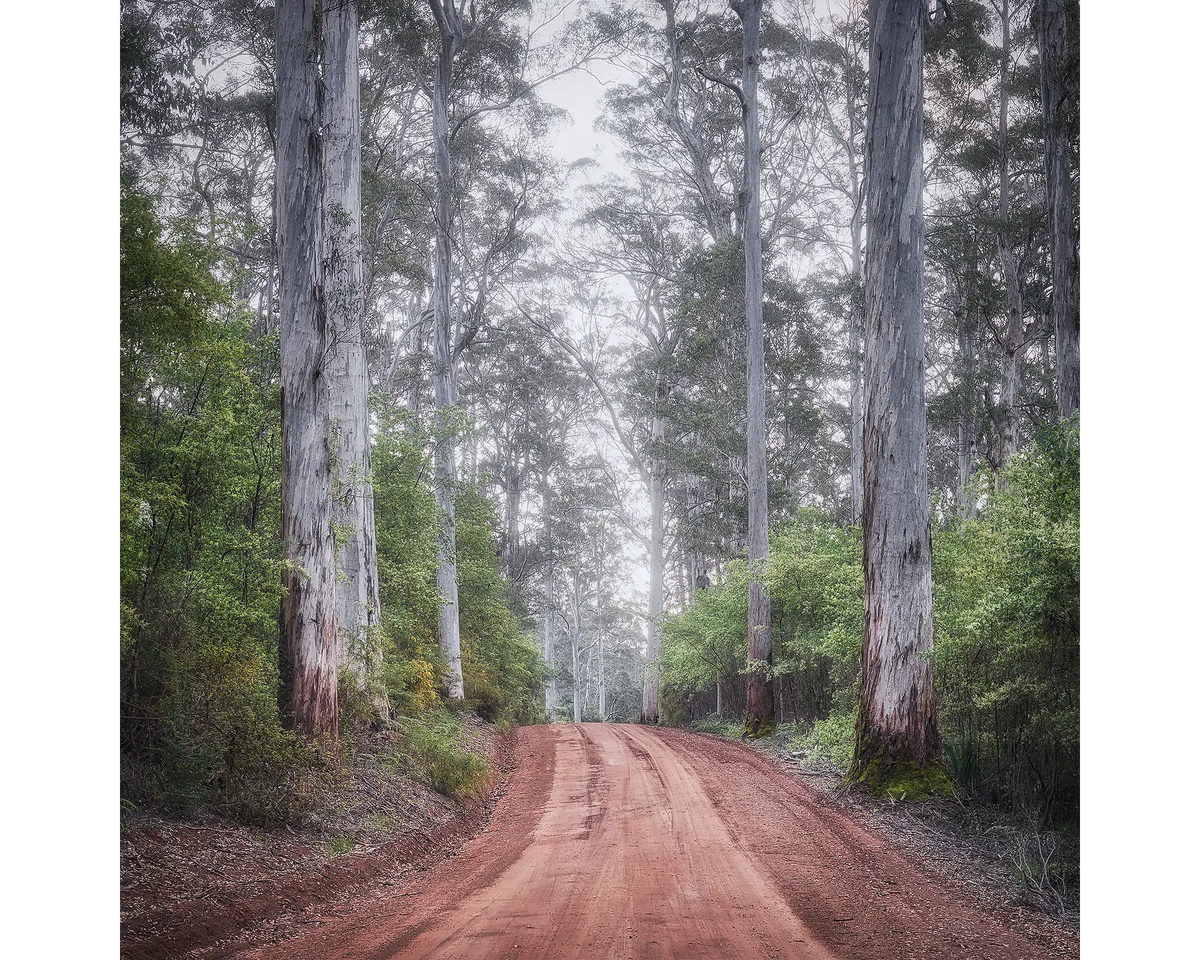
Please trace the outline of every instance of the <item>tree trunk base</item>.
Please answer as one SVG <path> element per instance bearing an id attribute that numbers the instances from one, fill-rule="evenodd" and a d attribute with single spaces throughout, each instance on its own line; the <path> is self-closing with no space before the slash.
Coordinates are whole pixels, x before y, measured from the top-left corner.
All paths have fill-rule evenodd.
<path id="1" fill-rule="evenodd" d="M 772 736 L 777 728 L 774 715 L 763 718 L 752 719 L 747 716 L 741 739 L 759 739 Z"/>
<path id="2" fill-rule="evenodd" d="M 892 800 L 913 802 L 925 800 L 932 796 L 954 796 L 954 789 L 944 766 L 939 758 L 920 763 L 904 750 L 898 753 L 889 752 L 881 745 L 866 741 L 865 737 L 860 740 L 858 752 L 844 782 L 864 786 L 873 797 L 889 796 Z"/>

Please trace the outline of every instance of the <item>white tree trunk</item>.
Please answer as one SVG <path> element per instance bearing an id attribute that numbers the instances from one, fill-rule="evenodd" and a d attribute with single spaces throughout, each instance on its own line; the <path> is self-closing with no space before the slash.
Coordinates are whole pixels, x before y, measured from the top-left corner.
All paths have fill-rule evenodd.
<path id="1" fill-rule="evenodd" d="M 926 11 L 923 0 L 871 0 L 866 210 L 867 214 L 865 384 L 864 576 L 866 609 L 855 755 L 855 768 L 862 770 L 874 759 L 905 757 L 921 764 L 937 756 L 939 748 L 934 711 L 932 666 L 927 656 L 932 637 L 931 564 L 924 387 L 922 154 L 923 138 L 923 27 Z"/>
<path id="2" fill-rule="evenodd" d="M 337 556 L 336 613 L 338 632 L 338 662 L 353 671 L 360 689 L 370 690 L 376 714 L 387 717 L 387 703 L 381 689 L 382 651 L 370 447 L 361 242 L 361 142 L 359 118 L 358 0 L 327 3 L 323 23 L 325 108 L 323 141 L 325 274 L 325 296 L 331 341 L 328 364 L 333 452 L 333 520 L 338 541 Z"/>
<path id="3" fill-rule="evenodd" d="M 660 669 L 660 625 L 663 609 L 664 547 L 664 489 L 660 449 L 665 437 L 665 422 L 660 410 L 665 385 L 660 381 L 656 386 L 656 410 L 652 423 L 652 449 L 649 454 L 649 494 L 651 511 L 650 566 L 646 661 L 644 676 L 641 721 L 648 724 L 657 724 L 659 716 L 658 700 Z"/>
<path id="4" fill-rule="evenodd" d="M 282 439 L 282 532 L 289 565 L 285 572 L 281 647 L 282 683 L 290 687 L 290 722 L 307 737 L 338 737 L 337 662 L 330 456 L 329 388 L 323 363 L 329 342 L 321 288 L 322 218 L 319 93 L 319 15 L 316 0 L 279 0 L 276 9 L 277 112 L 278 122 L 276 196 L 280 272 Z"/>
<path id="5" fill-rule="evenodd" d="M 554 560 L 553 555 L 553 535 L 550 514 L 551 507 L 548 477 L 543 475 L 543 514 L 545 518 L 546 555 L 543 576 L 543 657 L 548 673 L 548 678 L 544 687 L 546 719 L 548 723 L 556 722 L 557 704 L 557 687 L 554 666 L 555 622 Z"/>
<path id="6" fill-rule="evenodd" d="M 449 142 L 448 105 L 452 70 L 458 39 L 444 32 L 437 62 L 433 92 L 433 138 L 436 184 L 436 232 L 433 305 L 434 321 L 434 362 L 433 377 L 435 408 L 434 490 L 439 522 L 439 556 L 437 583 L 441 599 L 438 629 L 439 647 L 447 663 L 446 688 L 451 699 L 464 699 L 460 641 L 455 529 L 455 449 L 453 325 L 451 311 L 452 258 L 451 251 L 452 186 Z"/>

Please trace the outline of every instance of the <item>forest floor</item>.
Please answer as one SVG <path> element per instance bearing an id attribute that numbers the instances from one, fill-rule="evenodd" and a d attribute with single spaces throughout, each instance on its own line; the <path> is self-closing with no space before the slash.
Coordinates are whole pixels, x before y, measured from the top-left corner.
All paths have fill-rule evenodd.
<path id="1" fill-rule="evenodd" d="M 153 953 L 149 941 L 127 941 L 123 956 L 233 957 L 300 960 L 435 958 L 664 958 L 797 957 L 884 960 L 961 958 L 1007 960 L 1078 956 L 1078 935 L 1034 913 L 1001 909 L 925 856 L 854 805 L 749 746 L 685 731 L 624 725 L 560 725 L 523 728 L 497 746 L 505 783 L 474 813 L 453 814 L 431 829 L 436 815 L 402 839 L 305 867 L 307 852 L 295 863 L 297 896 L 252 872 L 270 864 L 265 856 L 254 858 L 237 885 L 198 903 L 192 918 L 206 926 L 201 935 Z M 219 928 L 254 892 L 263 900 L 275 897 L 278 917 L 245 922 L 221 935 Z M 204 864 L 194 863 L 177 883 L 196 882 Z M 240 864 L 235 855 L 221 869 L 232 878 Z M 283 838 L 276 836 L 276 855 L 287 856 Z"/>

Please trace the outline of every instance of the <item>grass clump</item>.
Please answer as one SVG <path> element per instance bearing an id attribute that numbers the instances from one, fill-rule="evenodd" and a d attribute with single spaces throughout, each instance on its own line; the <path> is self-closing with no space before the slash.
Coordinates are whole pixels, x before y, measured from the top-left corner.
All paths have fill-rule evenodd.
<path id="1" fill-rule="evenodd" d="M 692 728 L 698 732 L 716 735 L 729 738 L 737 738 L 742 732 L 744 725 L 742 721 L 722 718 L 711 714 L 696 721 Z"/>
<path id="2" fill-rule="evenodd" d="M 462 731 L 460 720 L 447 713 L 430 712 L 405 721 L 401 747 L 415 764 L 424 782 L 435 791 L 456 800 L 483 795 L 489 778 L 490 768 L 486 757 L 458 747 Z"/>
<path id="3" fill-rule="evenodd" d="M 834 712 L 827 717 L 816 721 L 805 730 L 789 740 L 789 748 L 802 751 L 810 758 L 826 760 L 844 771 L 849 767 L 852 758 L 854 741 L 854 712 Z"/>

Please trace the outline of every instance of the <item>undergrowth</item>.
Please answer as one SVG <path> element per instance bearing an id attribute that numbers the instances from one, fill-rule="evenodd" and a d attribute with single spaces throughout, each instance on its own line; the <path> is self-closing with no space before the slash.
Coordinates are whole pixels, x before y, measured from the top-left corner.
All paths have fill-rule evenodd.
<path id="1" fill-rule="evenodd" d="M 430 711 L 419 716 L 401 721 L 401 749 L 415 764 L 422 779 L 435 791 L 457 800 L 480 796 L 486 788 L 490 770 L 487 757 L 458 747 L 462 731 L 461 722 L 448 712 Z"/>

